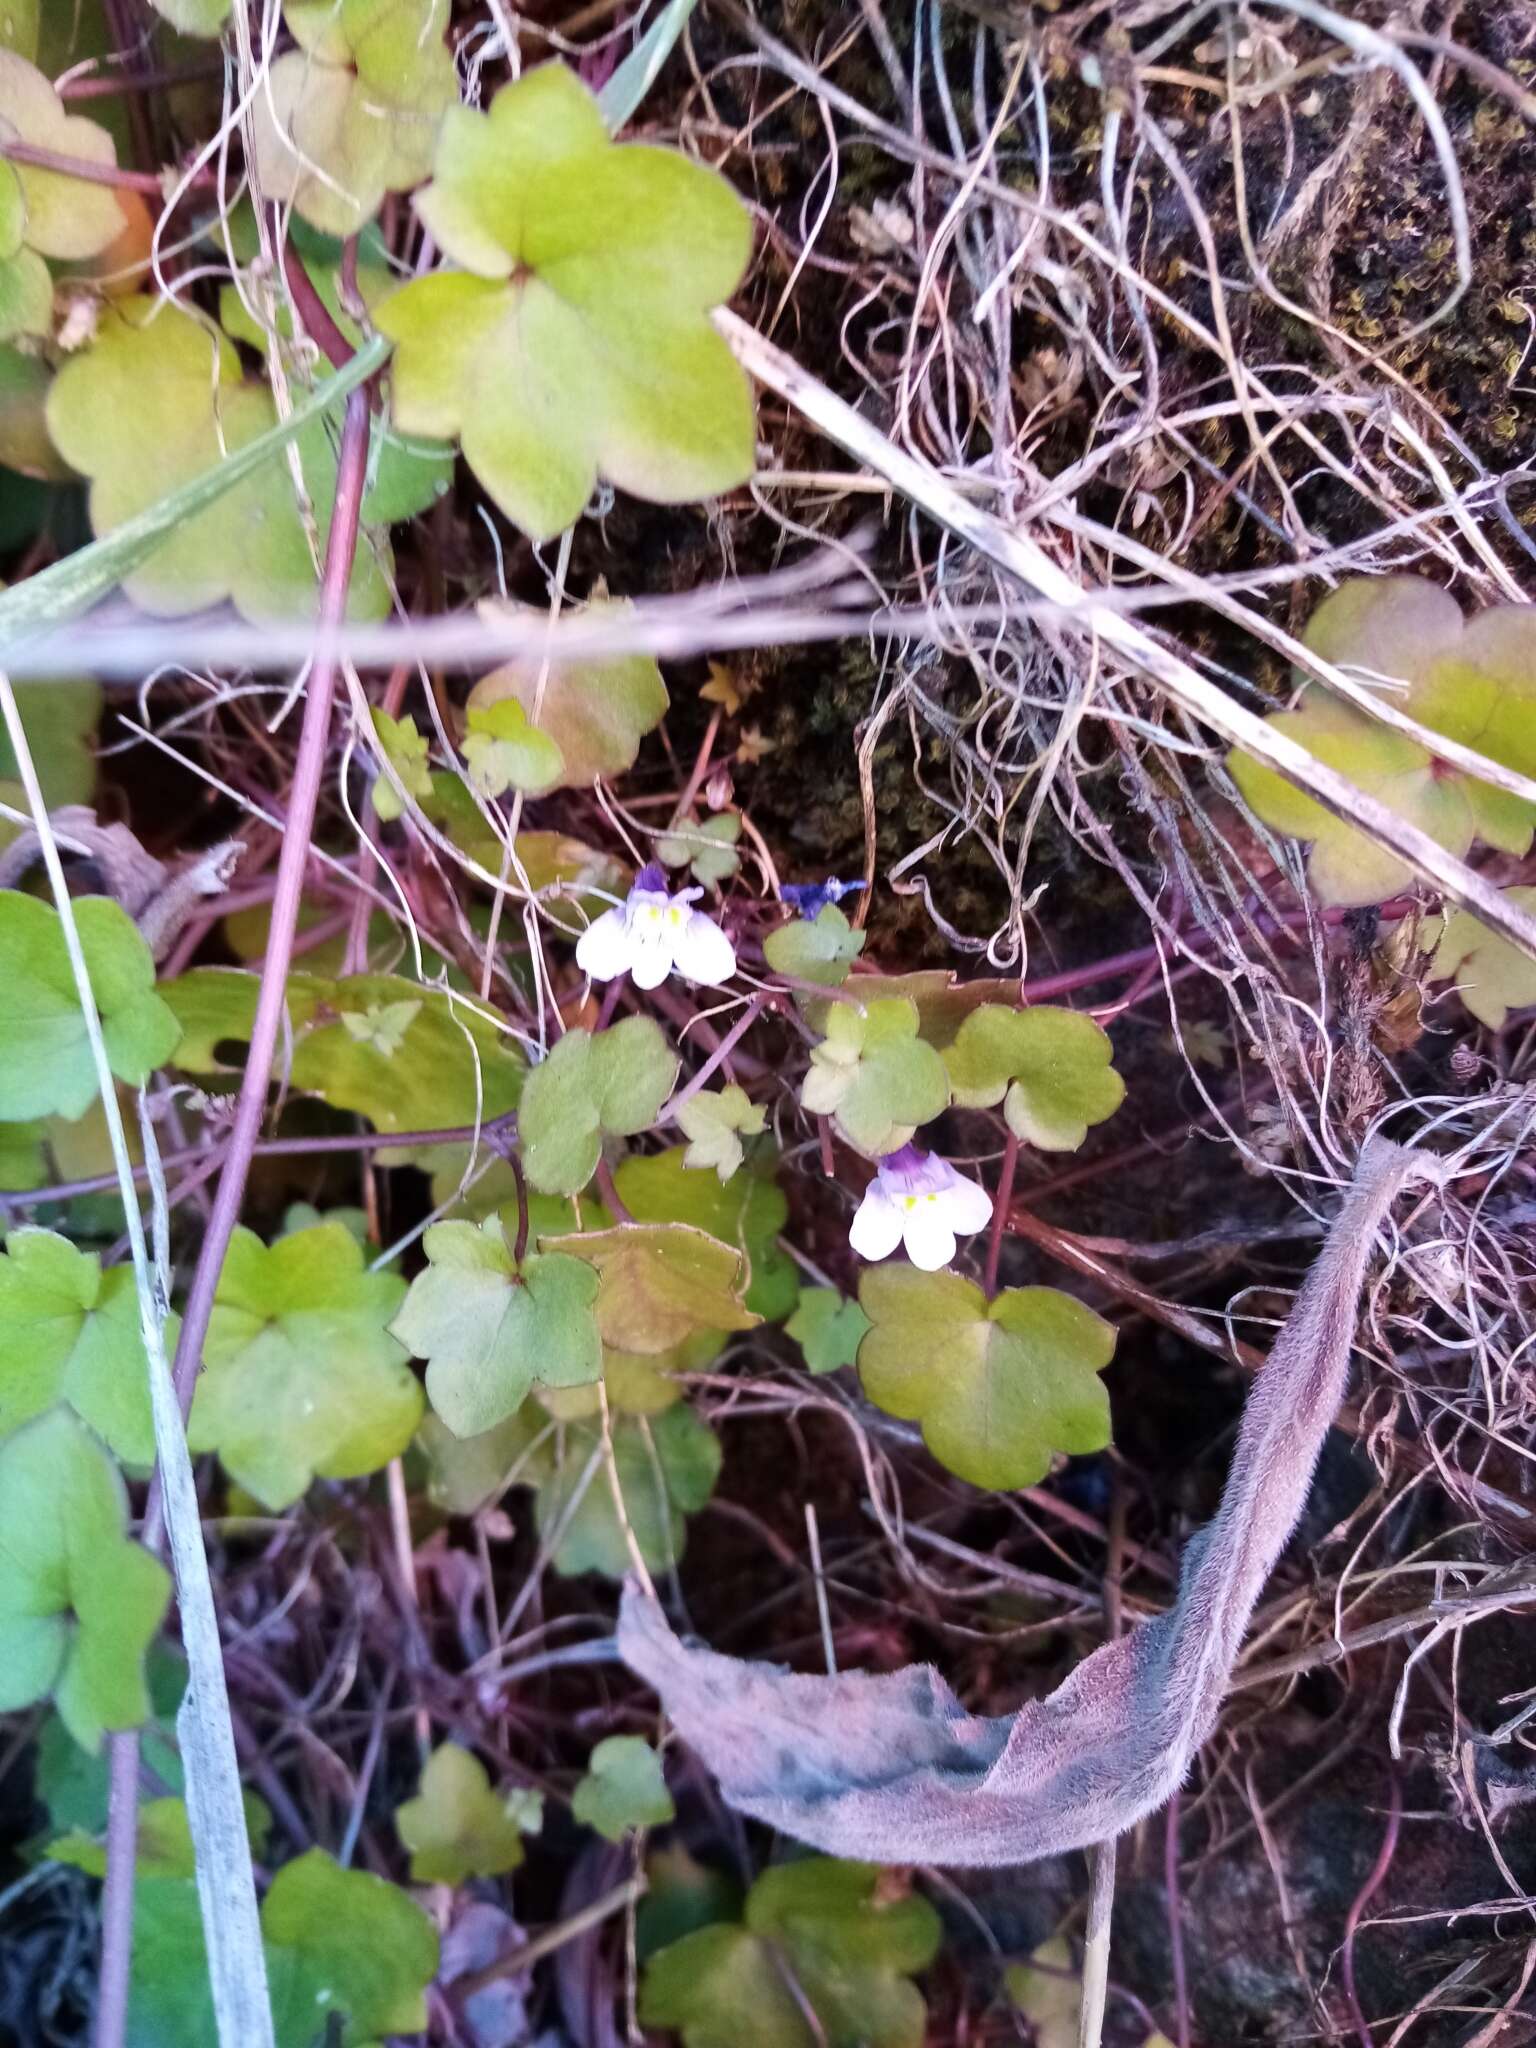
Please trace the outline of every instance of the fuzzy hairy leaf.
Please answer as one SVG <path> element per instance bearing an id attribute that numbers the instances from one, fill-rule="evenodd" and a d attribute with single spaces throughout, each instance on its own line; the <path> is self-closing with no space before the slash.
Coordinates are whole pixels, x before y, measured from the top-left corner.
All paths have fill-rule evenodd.
<path id="1" fill-rule="evenodd" d="M 1112 1064 L 1113 1049 L 1105 1031 L 1084 1013 L 1042 1005 L 1020 1010 L 988 1004 L 971 1013 L 944 1054 L 956 1102 L 965 1107 L 990 1107 L 1002 1100 L 1006 1124 L 1018 1139 L 1046 1151 L 1073 1151 L 1083 1144 L 1089 1127 L 1109 1118 L 1124 1100 L 1125 1086 Z"/>
<path id="2" fill-rule="evenodd" d="M 644 499 L 668 504 L 716 494 L 746 481 L 755 460 L 752 403 L 747 381 L 706 315 L 736 288 L 750 252 L 750 223 L 726 181 L 670 151 L 611 143 L 598 104 L 572 72 L 547 63 L 500 90 L 485 114 L 455 107 L 444 122 L 431 185 L 415 202 L 422 220 L 457 269 L 410 283 L 379 310 L 379 325 L 398 344 L 393 376 L 395 415 L 406 431 L 459 437 L 469 465 L 506 515 L 536 540 L 550 539 L 578 519 L 600 477 Z"/>
<path id="3" fill-rule="evenodd" d="M 594 1035 L 579 1027 L 566 1032 L 525 1082 L 519 1119 L 523 1163 L 530 1183 L 543 1193 L 573 1195 L 586 1186 L 598 1164 L 603 1136 L 630 1136 L 650 1126 L 675 1083 L 679 1064 L 658 1025 L 648 1017 L 631 1017 Z"/>
<path id="4" fill-rule="evenodd" d="M 493 1789 L 484 1765 L 472 1753 L 453 1743 L 444 1743 L 433 1752 L 423 1770 L 418 1794 L 395 1809 L 394 1821 L 401 1841 L 411 1853 L 410 1873 L 413 1883 L 459 1885 L 472 1876 L 495 1877 L 519 1868 L 524 1859 L 523 1833 L 538 1831 L 541 1819 L 540 1796 L 517 1788 L 504 1796 Z"/>
<path id="5" fill-rule="evenodd" d="M 942 1934 L 934 1908 L 913 1895 L 887 1895 L 877 1867 L 812 1858 L 771 1867 L 756 1881 L 747 1897 L 743 1924 L 708 1926 L 659 1951 L 647 1964 L 639 2007 L 643 2025 L 678 2029 L 687 2048 L 736 2048 L 749 2038 L 756 2048 L 920 2048 L 926 2037 L 926 2005 L 909 1978 L 933 1961 Z"/>
<path id="6" fill-rule="evenodd" d="M 811 1066 L 801 1089 L 801 1103 L 808 1112 L 831 1115 L 846 1140 L 870 1156 L 882 1156 L 909 1142 L 916 1127 L 939 1115 L 950 1101 L 950 1086 L 944 1063 L 932 1046 L 918 1036 L 918 1013 L 913 1002 L 899 998 L 874 1000 L 865 1005 L 841 1002 L 829 1006 L 825 1039 L 811 1050 Z"/>
<path id="7" fill-rule="evenodd" d="M 66 1409 L 55 1407 L 0 1442 L 0 1712 L 13 1712 L 51 1695 L 64 1725 L 83 1748 L 95 1752 L 104 1731 L 138 1726 L 150 1712 L 143 1660 L 167 1606 L 171 1582 L 163 1566 L 127 1537 L 127 1497 L 118 1469 L 97 1438 Z"/>
<path id="8" fill-rule="evenodd" d="M 58 913 L 47 903 L 10 891 L 0 894 L 0 1120 L 17 1121 L 58 1114 L 72 1120 L 83 1115 L 97 1095 L 96 1073 Z M 174 1051 L 180 1032 L 175 1016 L 155 992 L 153 960 L 129 916 L 108 897 L 78 900 L 73 909 L 114 1074 L 137 1087 Z"/>
<path id="9" fill-rule="evenodd" d="M 1114 1353 L 1115 1329 L 1072 1297 L 1050 1288 L 1008 1289 L 989 1304 L 979 1288 L 955 1274 L 891 1265 L 868 1269 L 860 1283 L 860 1303 L 872 1324 L 858 1351 L 858 1367 L 865 1392 L 885 1412 L 920 1423 L 927 1446 L 948 1469 L 979 1487 L 1012 1488 L 1034 1484 L 1047 1472 L 1053 1450 L 1080 1453 L 1103 1449 L 1110 1437 L 1108 1397 L 1098 1375 Z"/>
<path id="10" fill-rule="evenodd" d="M 221 1274 L 187 1436 L 193 1451 L 216 1451 L 229 1474 L 273 1512 L 290 1506 L 316 1477 L 349 1478 L 379 1470 L 406 1447 L 421 1416 L 422 1394 L 399 1341 L 388 1332 L 406 1291 L 397 1275 L 365 1272 L 362 1248 L 342 1224 L 327 1223 L 289 1235 L 268 1248 L 252 1231 L 237 1227 Z"/>
<path id="11" fill-rule="evenodd" d="M 415 1355 L 428 1360 L 426 1384 L 433 1407 L 456 1436 L 467 1438 L 483 1433 L 516 1411 L 536 1380 L 550 1387 L 573 1387 L 596 1381 L 601 1373 L 601 1350 L 593 1308 L 600 1282 L 590 1266 L 557 1252 L 526 1255 L 520 1267 L 514 1264 L 500 1220 L 492 1216 L 480 1227 L 464 1222 L 441 1222 L 427 1231 L 423 1245 L 430 1264 L 415 1280 L 391 1330 Z"/>
<path id="12" fill-rule="evenodd" d="M 600 1741 L 590 1753 L 587 1775 L 577 1784 L 572 1797 L 572 1816 L 611 1842 L 620 1842 L 630 1830 L 664 1825 L 675 1817 L 675 1806 L 665 1782 L 660 1759 L 651 1745 L 639 1737 L 619 1735 Z"/>
<path id="13" fill-rule="evenodd" d="M 674 1635 L 659 1604 L 630 1584 L 621 1607 L 619 1644 L 626 1663 L 657 1688 L 669 1719 L 719 1778 L 723 1795 L 738 1810 L 826 1852 L 887 1862 L 1006 1867 L 1113 1839 L 1156 1810 L 1186 1778 L 1193 1756 L 1212 1730 L 1254 1606 L 1305 1504 L 1318 1454 L 1343 1395 L 1353 1341 L 1357 1298 L 1378 1229 L 1406 1184 L 1443 1177 L 1443 1162 L 1374 1137 L 1365 1146 L 1353 1183 L 1249 1397 L 1218 1514 L 1188 1547 L 1174 1608 L 1129 1630 L 1086 1657 L 1053 1693 L 1001 1718 L 969 1714 L 931 1665 L 885 1674 L 803 1675 L 686 1646 Z"/>

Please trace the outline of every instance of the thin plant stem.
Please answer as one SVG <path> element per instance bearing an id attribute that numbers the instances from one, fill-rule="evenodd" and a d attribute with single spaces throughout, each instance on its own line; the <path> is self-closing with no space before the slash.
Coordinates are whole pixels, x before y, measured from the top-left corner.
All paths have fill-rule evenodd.
<path id="1" fill-rule="evenodd" d="M 6 140 L 0 143 L 0 158 L 30 167 L 45 170 L 81 181 L 134 192 L 163 201 L 165 197 L 164 181 L 160 173 L 138 172 L 112 164 L 94 162 L 19 141 Z M 191 187 L 202 188 L 214 183 L 213 173 L 207 171 L 196 174 L 190 181 Z"/>
<path id="2" fill-rule="evenodd" d="M 657 1120 L 660 1125 L 676 1120 L 677 1112 L 703 1089 L 772 999 L 768 992 L 759 992 L 748 1003 L 742 1015 L 714 1049 L 701 1067 L 661 1111 Z"/>
<path id="3" fill-rule="evenodd" d="M 137 1804 L 140 1746 L 137 1729 L 108 1735 L 109 1789 L 105 1875 L 101 1905 L 101 1941 L 96 2010 L 93 2036 L 94 2048 L 121 2048 L 126 2037 L 129 1975 L 134 1914 L 137 1839 Z"/>
<path id="4" fill-rule="evenodd" d="M 996 1294 L 1002 1242 L 1007 1230 L 1013 1205 L 1014 1184 L 1019 1152 L 1019 1140 L 1010 1127 L 1007 1134 L 988 1239 L 983 1284 L 985 1294 L 990 1301 Z"/>
<path id="5" fill-rule="evenodd" d="M 1176 2048 L 1190 2048 L 1190 2020 L 1179 1879 L 1179 1850 L 1181 1794 L 1175 1790 L 1166 1810 L 1164 1842 L 1164 1883 L 1168 1929 Z"/>
<path id="6" fill-rule="evenodd" d="M 225 1160 L 207 1229 L 188 1293 L 174 1367 L 175 1386 L 184 1418 L 189 1410 L 222 1266 L 242 1205 L 247 1177 L 262 1122 L 285 998 L 285 989 L 329 737 L 337 664 L 333 651 L 319 654 L 310 673 L 284 837 L 281 846 L 267 946 L 245 1068 Z M 366 393 L 357 389 L 348 399 L 338 464 L 336 493 L 320 591 L 318 625 L 322 635 L 343 618 L 357 541 L 370 438 L 370 417 Z"/>
<path id="7" fill-rule="evenodd" d="M 1113 1838 L 1088 1849 L 1090 1883 L 1083 1963 L 1079 2048 L 1100 2048 L 1107 1997 L 1111 1918 L 1115 1887 L 1117 1841 Z"/>

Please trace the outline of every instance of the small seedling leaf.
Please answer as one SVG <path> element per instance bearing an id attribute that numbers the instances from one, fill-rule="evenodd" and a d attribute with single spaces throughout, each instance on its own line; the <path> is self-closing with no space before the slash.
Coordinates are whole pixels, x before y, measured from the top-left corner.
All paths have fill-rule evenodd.
<path id="1" fill-rule="evenodd" d="M 472 730 L 477 714 L 490 714 L 514 702 L 559 753 L 558 785 L 586 789 L 601 779 L 613 779 L 634 765 L 642 739 L 659 724 L 670 706 L 668 693 L 654 656 L 644 653 L 569 661 L 513 661 L 496 669 L 476 683 L 467 705 Z M 586 607 L 586 618 L 621 617 L 629 607 L 601 600 Z"/>
<path id="2" fill-rule="evenodd" d="M 714 1170 L 722 1184 L 731 1179 L 743 1162 L 744 1154 L 741 1137 L 760 1135 L 766 1127 L 766 1108 L 753 1104 L 739 1085 L 731 1084 L 721 1091 L 702 1091 L 678 1108 L 676 1119 L 690 1141 L 683 1158 L 685 1167 L 694 1171 Z"/>
<path id="3" fill-rule="evenodd" d="M 599 1742 L 589 1756 L 587 1776 L 575 1787 L 571 1807 L 575 1819 L 616 1844 L 631 1830 L 661 1826 L 675 1818 L 675 1805 L 665 1782 L 660 1757 L 641 1737 L 618 1735 Z"/>
<path id="4" fill-rule="evenodd" d="M 505 1795 L 494 1790 L 481 1760 L 458 1745 L 446 1742 L 434 1751 L 423 1769 L 418 1794 L 395 1809 L 395 1826 L 402 1842 L 411 1853 L 410 1875 L 413 1882 L 458 1885 L 471 1877 L 495 1877 L 519 1868 L 524 1859 L 524 1832 L 538 1832 L 541 1821 L 540 1796 L 518 1788 Z"/>
<path id="5" fill-rule="evenodd" d="M 814 920 L 798 919 L 768 934 L 764 942 L 764 956 L 771 970 L 788 978 L 834 988 L 845 982 L 865 943 L 865 932 L 854 930 L 847 917 L 836 904 L 826 904 Z"/>
<path id="6" fill-rule="evenodd" d="M 786 1324 L 786 1333 L 800 1344 L 808 1370 L 822 1375 L 854 1363 L 860 1344 L 872 1325 L 858 1302 L 844 1297 L 837 1289 L 828 1287 L 801 1288 L 798 1307 Z"/>

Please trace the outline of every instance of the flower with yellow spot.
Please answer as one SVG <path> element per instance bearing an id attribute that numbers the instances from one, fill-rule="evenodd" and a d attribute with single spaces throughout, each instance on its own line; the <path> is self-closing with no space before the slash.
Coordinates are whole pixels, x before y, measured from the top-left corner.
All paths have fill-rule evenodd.
<path id="1" fill-rule="evenodd" d="M 850 1246 L 866 1260 L 882 1260 L 903 1243 L 911 1262 L 925 1272 L 947 1267 L 957 1252 L 957 1234 L 979 1233 L 992 1220 L 992 1201 L 983 1188 L 956 1171 L 944 1158 L 923 1152 L 910 1143 L 880 1159 L 850 1229 Z"/>
<path id="2" fill-rule="evenodd" d="M 692 906 L 704 892 L 696 887 L 671 894 L 663 868 L 654 863 L 642 869 L 625 901 L 600 915 L 586 930 L 577 946 L 577 965 L 594 980 L 607 982 L 628 971 L 639 989 L 656 989 L 673 971 L 692 983 L 714 986 L 726 981 L 736 972 L 736 958 L 730 940 L 714 921 Z"/>

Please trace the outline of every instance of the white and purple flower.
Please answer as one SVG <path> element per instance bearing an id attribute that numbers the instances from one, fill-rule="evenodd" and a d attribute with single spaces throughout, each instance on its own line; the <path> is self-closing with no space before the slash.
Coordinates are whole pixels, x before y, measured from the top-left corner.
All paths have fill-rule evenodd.
<path id="1" fill-rule="evenodd" d="M 866 1260 L 883 1260 L 903 1242 L 912 1264 L 924 1271 L 936 1271 L 949 1265 L 957 1251 L 957 1235 L 981 1232 L 992 1220 L 993 1204 L 983 1187 L 962 1175 L 940 1156 L 923 1152 L 910 1143 L 880 1159 L 849 1231 L 850 1246 Z"/>
<path id="2" fill-rule="evenodd" d="M 654 862 L 641 869 L 625 902 L 599 915 L 583 934 L 576 948 L 577 965 L 593 980 L 607 982 L 628 971 L 638 989 L 655 989 L 674 971 L 692 983 L 715 986 L 726 982 L 736 972 L 736 956 L 729 938 L 711 918 L 691 906 L 705 892 L 697 887 L 671 894 L 663 868 Z"/>

